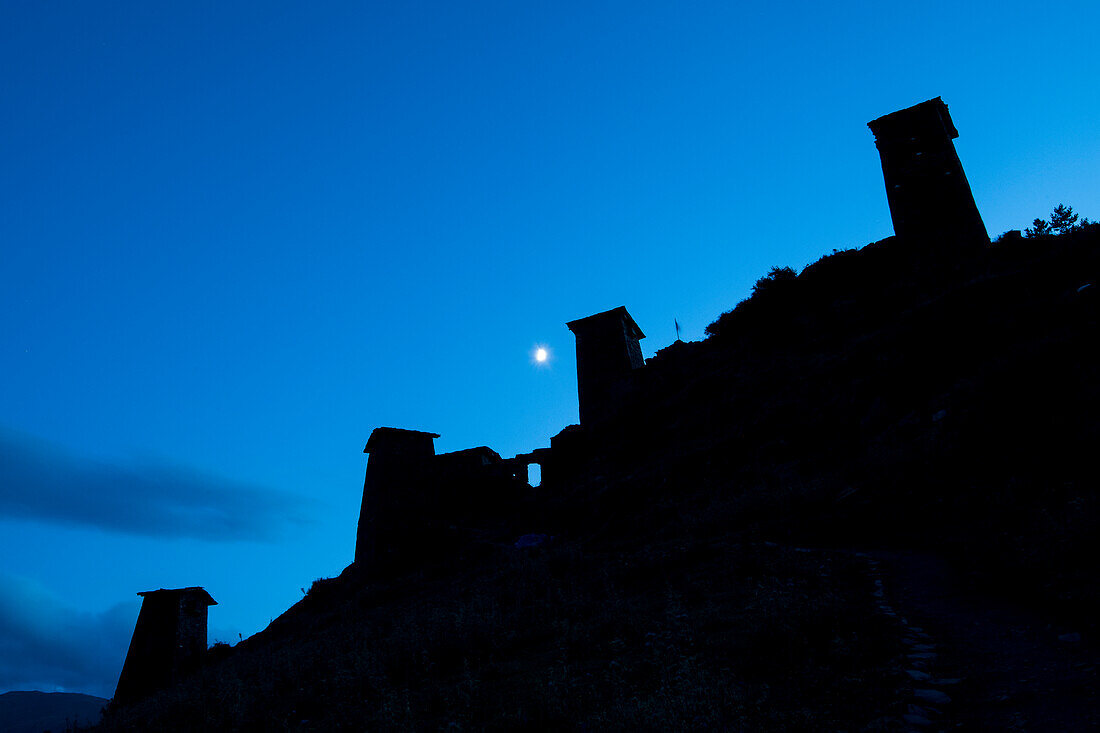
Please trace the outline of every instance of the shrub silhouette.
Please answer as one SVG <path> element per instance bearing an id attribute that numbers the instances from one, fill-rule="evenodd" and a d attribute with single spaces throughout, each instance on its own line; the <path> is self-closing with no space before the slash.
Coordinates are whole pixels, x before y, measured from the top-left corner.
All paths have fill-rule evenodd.
<path id="1" fill-rule="evenodd" d="M 717 319 L 706 327 L 705 332 L 708 336 L 717 336 L 724 332 L 734 331 L 732 324 L 748 310 L 754 310 L 762 301 L 775 302 L 776 297 L 788 292 L 799 276 L 792 267 L 773 266 L 766 275 L 758 279 L 753 286 L 749 297 L 741 301 L 730 311 L 725 312 Z"/>
<path id="2" fill-rule="evenodd" d="M 1047 221 L 1041 218 L 1036 218 L 1033 222 L 1032 226 L 1027 228 L 1024 235 L 1028 238 L 1035 238 L 1047 236 L 1050 236 L 1052 233 L 1050 225 Z"/>
<path id="3" fill-rule="evenodd" d="M 786 287 L 787 284 L 797 279 L 798 275 L 791 267 L 787 266 L 783 267 L 773 266 L 768 274 L 758 279 L 754 285 L 752 291 L 752 296 L 763 295 L 782 290 Z"/>

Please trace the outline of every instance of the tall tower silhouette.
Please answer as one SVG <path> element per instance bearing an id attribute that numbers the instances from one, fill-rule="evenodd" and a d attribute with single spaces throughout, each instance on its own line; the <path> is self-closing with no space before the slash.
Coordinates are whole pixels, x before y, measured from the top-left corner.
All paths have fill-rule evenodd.
<path id="1" fill-rule="evenodd" d="M 409 540 L 408 534 L 419 510 L 427 499 L 424 484 L 435 456 L 434 440 L 439 434 L 388 427 L 381 427 L 373 430 L 363 451 L 369 455 L 357 532 L 355 563 L 362 568 L 373 567 L 386 563 L 390 556 L 398 552 L 403 540 Z"/>
<path id="2" fill-rule="evenodd" d="M 646 337 L 623 306 L 566 323 L 576 338 L 576 348 L 580 421 L 582 426 L 587 427 L 602 421 L 614 413 L 625 382 L 633 370 L 644 366 L 639 340 Z"/>
<path id="3" fill-rule="evenodd" d="M 217 603 L 201 586 L 177 589 L 162 589 L 137 593 L 144 599 L 114 696 L 115 701 L 125 703 L 135 701 L 175 682 L 199 666 L 207 647 L 207 607 Z"/>
<path id="4" fill-rule="evenodd" d="M 988 244 L 989 238 L 952 140 L 959 137 L 945 103 L 938 97 L 868 122 L 879 151 L 890 210 L 896 236 L 906 239 L 919 239 L 926 245 L 963 242 Z"/>

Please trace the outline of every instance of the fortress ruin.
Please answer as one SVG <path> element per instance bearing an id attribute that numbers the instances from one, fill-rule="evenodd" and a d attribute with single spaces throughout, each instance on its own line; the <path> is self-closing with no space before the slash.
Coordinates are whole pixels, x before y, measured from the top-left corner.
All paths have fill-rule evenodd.
<path id="1" fill-rule="evenodd" d="M 656 384 L 679 381 L 693 364 L 684 359 L 692 345 L 678 342 L 660 353 L 648 369 L 638 341 L 646 337 L 623 305 L 566 323 L 575 336 L 580 424 L 568 426 L 550 439 L 550 446 L 505 459 L 485 445 L 444 454 L 435 454 L 436 433 L 388 427 L 375 427 L 363 451 L 368 457 L 356 539 L 353 567 L 368 572 L 412 564 L 470 538 L 478 519 L 513 515 L 522 500 L 568 486 L 587 471 L 597 474 L 610 424 L 628 408 L 644 407 Z M 938 243 L 989 244 L 989 238 L 952 142 L 958 135 L 945 105 L 939 97 L 868 122 L 878 148 L 896 237 L 934 249 Z M 115 701 L 132 702 L 176 681 L 200 663 L 207 644 L 207 607 L 216 603 L 202 587 L 142 592 L 143 604 L 115 694 Z M 541 466 L 542 482 L 536 491 L 527 481 L 531 463 Z"/>
<path id="2" fill-rule="evenodd" d="M 686 346 L 661 352 L 661 375 L 649 375 L 639 342 L 646 337 L 624 305 L 566 323 L 575 336 L 579 421 L 552 438 L 550 446 L 504 460 L 487 446 L 436 456 L 433 441 L 438 434 L 392 428 L 376 428 L 364 451 L 369 453 L 354 561 L 360 568 L 382 568 L 410 551 L 411 546 L 438 544 L 443 533 L 425 529 L 448 512 L 503 505 L 530 487 L 527 482 L 528 466 L 536 462 L 542 469 L 541 491 L 552 491 L 565 485 L 599 457 L 606 426 L 626 409 L 637 408 L 662 375 L 666 380 L 681 367 Z M 988 235 L 952 141 L 959 136 L 945 103 L 938 97 L 868 122 L 878 149 L 896 238 L 908 242 L 919 242 L 933 256 L 939 246 L 953 244 L 989 244 Z"/>
<path id="3" fill-rule="evenodd" d="M 437 455 L 433 446 L 437 433 L 388 427 L 374 429 L 363 452 L 369 453 L 359 519 L 354 563 L 362 570 L 376 570 L 404 564 L 424 550 L 447 542 L 448 531 L 452 529 L 445 520 L 475 509 L 479 513 L 503 510 L 533 488 L 528 483 L 529 464 L 539 464 L 542 475 L 540 489 L 549 490 L 564 483 L 589 454 L 589 438 L 601 423 L 612 417 L 631 388 L 631 377 L 645 365 L 638 342 L 644 335 L 624 306 L 566 323 L 576 336 L 580 426 L 570 426 L 551 439 L 551 445 L 506 460 L 486 446 Z"/>

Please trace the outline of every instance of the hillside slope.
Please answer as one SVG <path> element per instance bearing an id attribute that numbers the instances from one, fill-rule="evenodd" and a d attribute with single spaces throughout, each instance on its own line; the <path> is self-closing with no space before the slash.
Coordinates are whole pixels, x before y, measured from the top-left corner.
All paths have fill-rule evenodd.
<path id="1" fill-rule="evenodd" d="M 798 275 L 768 278 L 753 297 L 717 320 L 705 342 L 672 345 L 651 359 L 615 421 L 590 436 L 591 458 L 567 486 L 531 494 L 520 511 L 466 528 L 468 540 L 411 571 L 363 578 L 351 568 L 336 579 L 323 580 L 265 631 L 231 649 L 215 649 L 201 675 L 130 708 L 111 710 L 100 730 L 176 729 L 569 728 L 903 729 L 910 683 L 898 621 L 880 610 L 866 563 L 853 551 L 877 548 L 933 553 L 985 594 L 1092 635 L 1100 603 L 1095 565 L 1100 511 L 1093 456 L 1100 426 L 1100 384 L 1092 354 L 1100 312 L 1100 229 L 1094 227 L 1059 237 L 1004 241 L 980 250 L 892 239 L 825 257 Z M 554 537 L 540 547 L 516 548 L 511 540 L 533 531 Z"/>

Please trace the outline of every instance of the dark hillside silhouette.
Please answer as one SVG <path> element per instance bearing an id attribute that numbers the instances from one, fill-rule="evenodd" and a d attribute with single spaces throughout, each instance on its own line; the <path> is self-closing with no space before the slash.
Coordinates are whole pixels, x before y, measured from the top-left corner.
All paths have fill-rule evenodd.
<path id="1" fill-rule="evenodd" d="M 1095 696 L 1100 502 L 1094 477 L 1100 395 L 1093 345 L 1100 320 L 1100 225 L 1070 226 L 1060 235 L 1002 237 L 990 244 L 951 142 L 958 132 L 937 98 L 873 122 L 897 234 L 858 249 L 835 251 L 800 271 L 776 266 L 758 281 L 751 296 L 711 324 L 704 342 L 676 342 L 641 361 L 639 327 L 623 306 L 568 323 L 576 336 L 581 425 L 567 427 L 533 452 L 504 459 L 486 446 L 436 456 L 433 433 L 377 427 L 371 435 L 355 562 L 337 578 L 317 580 L 300 601 L 254 638 L 208 654 L 208 663 L 188 679 L 130 706 L 115 706 L 100 729 L 372 729 L 376 728 L 890 730 L 956 722 L 1034 730 L 1085 730 L 1100 722 Z M 543 466 L 541 486 L 525 483 L 530 462 Z M 967 639 L 974 622 L 996 630 Z"/>

